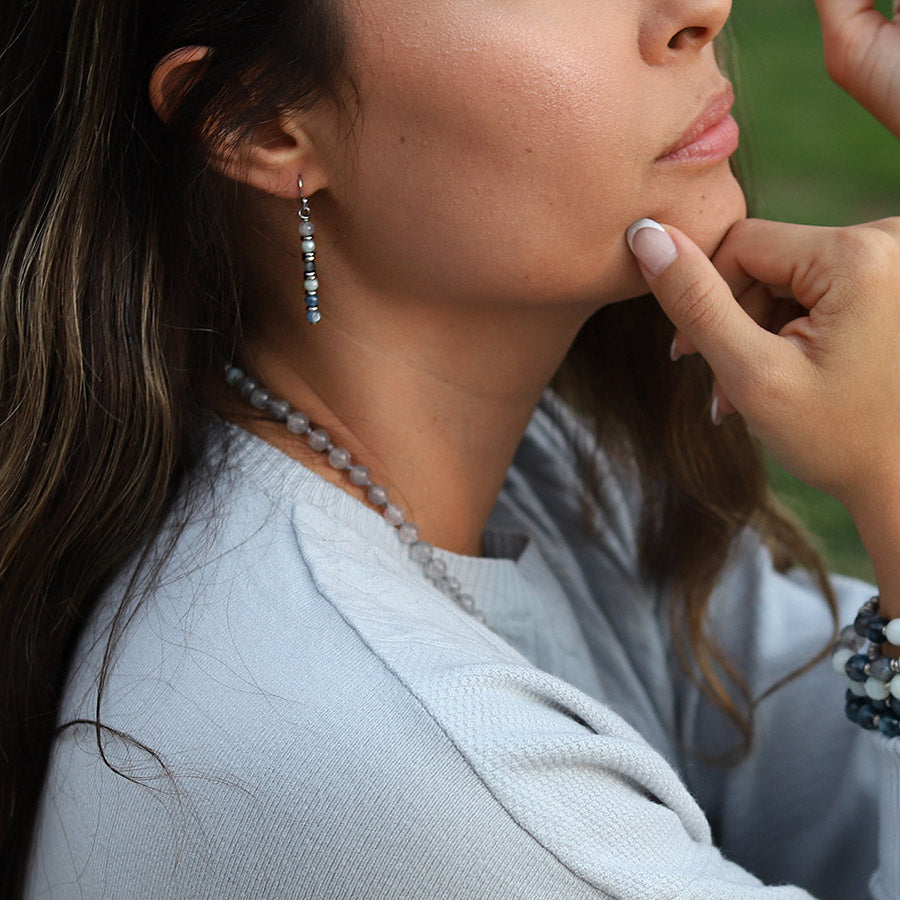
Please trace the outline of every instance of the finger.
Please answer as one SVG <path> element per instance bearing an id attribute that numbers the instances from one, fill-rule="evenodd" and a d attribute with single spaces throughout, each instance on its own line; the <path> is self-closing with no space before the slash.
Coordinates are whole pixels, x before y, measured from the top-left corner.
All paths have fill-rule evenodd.
<path id="1" fill-rule="evenodd" d="M 731 402 L 725 394 L 717 380 L 715 380 L 713 386 L 711 397 L 710 410 L 710 417 L 714 425 L 720 425 L 726 416 L 737 411 L 735 406 Z"/>
<path id="2" fill-rule="evenodd" d="M 876 0 L 815 0 L 821 22 L 825 31 L 836 32 L 864 13 L 874 10 Z"/>
<path id="3" fill-rule="evenodd" d="M 799 317 L 807 315 L 807 310 L 790 296 L 784 297 L 777 292 L 758 282 L 754 282 L 750 288 L 737 297 L 738 301 L 745 310 L 754 320 L 759 325 L 771 333 L 776 334 L 789 322 Z"/>
<path id="4" fill-rule="evenodd" d="M 670 351 L 670 356 L 673 361 L 677 361 L 680 357 L 696 353 L 697 349 L 687 336 L 676 330 L 672 343 Z"/>
<path id="5" fill-rule="evenodd" d="M 765 285 L 773 297 L 792 298 L 809 310 L 818 302 L 830 286 L 831 268 L 821 262 L 830 258 L 827 249 L 835 237 L 836 229 L 748 219 L 733 226 L 713 257 L 713 262 L 736 296 L 742 296 L 757 283 Z"/>
<path id="6" fill-rule="evenodd" d="M 816 0 L 822 27 L 823 45 L 826 68 L 834 81 L 843 87 L 854 97 L 868 107 L 874 99 L 870 94 L 871 67 L 867 73 L 863 66 L 865 59 L 871 55 L 871 50 L 880 30 L 888 21 L 875 7 L 875 0 Z M 892 13 L 896 16 L 898 3 L 894 0 Z M 876 108 L 870 110 L 880 118 L 879 112 Z"/>
<path id="7" fill-rule="evenodd" d="M 729 286 L 700 248 L 675 228 L 666 228 L 651 220 L 643 219 L 631 226 L 626 237 L 657 300 L 681 334 L 698 349 L 725 385 L 740 383 L 742 371 L 758 369 L 761 360 L 771 359 L 776 351 L 772 342 L 778 340 L 758 326 L 737 302 Z"/>
<path id="8" fill-rule="evenodd" d="M 739 303 L 758 325 L 775 334 L 779 333 L 782 327 L 797 317 L 805 314 L 806 310 L 794 301 L 788 288 L 771 288 L 754 280 L 741 292 L 736 292 L 731 285 Z M 677 361 L 680 357 L 696 353 L 698 348 L 681 332 L 676 330 L 671 346 L 670 355 L 673 361 Z M 741 287 L 748 281 L 745 273 L 741 273 Z"/>

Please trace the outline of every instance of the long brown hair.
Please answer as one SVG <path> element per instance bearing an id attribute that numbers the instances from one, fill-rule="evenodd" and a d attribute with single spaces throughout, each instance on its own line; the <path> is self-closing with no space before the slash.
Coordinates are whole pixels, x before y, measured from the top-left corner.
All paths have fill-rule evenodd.
<path id="1" fill-rule="evenodd" d="M 0 5 L 0 398 L 0 750 L 0 895 L 17 895 L 71 647 L 100 590 L 161 517 L 180 483 L 198 458 L 205 414 L 200 382 L 238 340 L 239 276 L 226 221 L 227 186 L 207 162 L 208 141 L 232 142 L 278 110 L 302 106 L 335 87 L 343 45 L 330 3 L 230 0 L 34 0 Z M 149 76 L 159 59 L 185 44 L 214 47 L 201 78 L 190 86 L 166 128 L 155 117 L 147 97 Z"/>
<path id="2" fill-rule="evenodd" d="M 209 147 L 239 139 L 279 110 L 300 108 L 341 87 L 345 63 L 344 30 L 328 0 L 180 0 L 28 0 L 0 8 L 0 423 L 0 893 L 20 893 L 29 840 L 72 647 L 101 589 L 156 528 L 200 458 L 206 416 L 202 382 L 240 343 L 241 262 L 228 227 L 228 185 L 209 163 Z M 645 496 L 641 562 L 648 576 L 668 583 L 682 600 L 675 613 L 683 653 L 710 695 L 748 734 L 752 702 L 733 697 L 740 680 L 704 628 L 706 601 L 735 535 L 749 525 L 761 530 L 785 558 L 822 570 L 817 558 L 769 502 L 758 451 L 737 419 L 716 430 L 705 422 L 708 377 L 694 362 L 673 369 L 665 354 L 667 325 L 652 301 L 604 309 L 586 325 L 557 379 L 558 388 L 596 425 L 601 443 L 636 460 Z M 214 48 L 164 127 L 150 108 L 146 88 L 154 65 L 170 51 L 193 44 Z"/>
<path id="3" fill-rule="evenodd" d="M 762 450 L 739 416 L 731 416 L 717 427 L 710 418 L 712 376 L 704 361 L 696 355 L 671 362 L 669 352 L 674 330 L 652 295 L 603 308 L 584 325 L 556 378 L 554 387 L 589 421 L 600 445 L 633 472 L 640 495 L 639 560 L 642 577 L 672 595 L 670 613 L 676 651 L 685 671 L 737 730 L 734 748 L 714 756 L 716 762 L 736 762 L 751 748 L 754 707 L 788 679 L 770 685 L 762 696 L 749 696 L 739 671 L 719 645 L 709 627 L 707 612 L 710 596 L 737 538 L 750 527 L 760 534 L 770 550 L 776 568 L 783 571 L 798 565 L 807 568 L 821 589 L 837 631 L 837 603 L 823 562 L 791 515 L 782 508 L 769 489 Z M 588 498 L 602 502 L 603 487 L 591 459 L 581 459 Z M 794 678 L 823 658 L 827 646 L 788 677 Z M 688 748 L 703 755 L 703 748 Z"/>

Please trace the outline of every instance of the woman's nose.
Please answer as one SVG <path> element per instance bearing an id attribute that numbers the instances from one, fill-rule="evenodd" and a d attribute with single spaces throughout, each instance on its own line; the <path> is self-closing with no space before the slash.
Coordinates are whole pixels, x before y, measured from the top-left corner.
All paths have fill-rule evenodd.
<path id="1" fill-rule="evenodd" d="M 696 54 L 720 33 L 731 13 L 732 0 L 653 0 L 639 29 L 639 42 L 641 55 L 648 64 L 656 66 L 669 65 L 689 55 Z"/>

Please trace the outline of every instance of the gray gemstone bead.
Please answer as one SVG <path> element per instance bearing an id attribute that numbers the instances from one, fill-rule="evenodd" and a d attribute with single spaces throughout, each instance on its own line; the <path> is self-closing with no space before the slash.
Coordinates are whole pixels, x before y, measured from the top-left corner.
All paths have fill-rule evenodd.
<path id="1" fill-rule="evenodd" d="M 420 541 L 411 548 L 410 553 L 413 560 L 421 564 L 427 563 L 433 557 L 433 546 L 426 542 Z"/>
<path id="2" fill-rule="evenodd" d="M 304 253 L 313 253 L 316 249 L 316 244 L 314 240 L 309 238 L 302 240 L 301 248 Z"/>
<path id="3" fill-rule="evenodd" d="M 471 595 L 465 594 L 461 594 L 456 597 L 457 602 L 467 613 L 473 613 L 476 609 L 474 599 Z"/>
<path id="4" fill-rule="evenodd" d="M 403 525 L 405 521 L 404 511 L 398 506 L 388 503 L 385 508 L 384 513 L 384 518 L 392 525 L 396 527 Z"/>
<path id="5" fill-rule="evenodd" d="M 285 400 L 276 399 L 269 402 L 269 412 L 272 417 L 279 421 L 285 421 L 290 413 L 291 409 L 290 404 Z"/>
<path id="6" fill-rule="evenodd" d="M 315 259 L 308 259 L 304 261 L 304 271 L 307 273 L 316 273 L 316 263 Z"/>
<path id="7" fill-rule="evenodd" d="M 350 453 L 344 448 L 336 447 L 330 451 L 328 459 L 330 465 L 334 468 L 340 470 L 349 468 L 351 459 Z"/>
<path id="8" fill-rule="evenodd" d="M 359 487 L 367 487 L 371 484 L 369 471 L 365 466 L 357 465 L 353 465 L 349 471 L 349 478 L 352 483 Z"/>
<path id="9" fill-rule="evenodd" d="M 837 643 L 843 646 L 854 647 L 859 640 L 859 637 L 856 633 L 854 626 L 852 625 L 845 626 L 841 631 Z"/>
<path id="10" fill-rule="evenodd" d="M 240 392 L 242 396 L 249 399 L 253 392 L 259 387 L 259 383 L 254 379 L 250 377 L 245 377 L 240 384 Z"/>
<path id="11" fill-rule="evenodd" d="M 245 378 L 245 372 L 241 369 L 234 366 L 229 366 L 226 371 L 226 382 L 230 387 L 235 387 Z"/>
<path id="12" fill-rule="evenodd" d="M 869 674 L 874 678 L 882 682 L 890 681 L 894 674 L 892 663 L 890 658 L 884 657 L 880 657 L 871 661 L 869 668 Z"/>
<path id="13" fill-rule="evenodd" d="M 447 576 L 445 579 L 445 587 L 448 592 L 454 595 L 458 594 L 461 589 L 461 583 L 455 576 Z"/>
<path id="14" fill-rule="evenodd" d="M 420 532 L 418 527 L 414 523 L 406 522 L 398 530 L 398 534 L 402 542 L 412 545 L 416 543 L 419 539 Z"/>
<path id="15" fill-rule="evenodd" d="M 446 564 L 443 560 L 437 559 L 430 559 L 423 568 L 426 576 L 434 580 L 442 579 L 446 572 Z"/>
<path id="16" fill-rule="evenodd" d="M 297 411 L 290 414 L 287 419 L 286 424 L 288 430 L 295 434 L 299 435 L 306 434 L 309 429 L 309 418 L 302 412 Z"/>
<path id="17" fill-rule="evenodd" d="M 258 388 L 253 391 L 250 397 L 250 402 L 257 410 L 266 410 L 268 406 L 271 396 L 265 389 Z"/>
<path id="18" fill-rule="evenodd" d="M 323 452 L 331 448 L 331 442 L 329 434 L 324 429 L 318 429 L 311 432 L 309 436 L 309 444 L 312 449 L 318 452 Z"/>
<path id="19" fill-rule="evenodd" d="M 299 233 L 304 237 L 311 237 L 315 232 L 314 224 L 310 221 L 301 221 L 299 225 Z"/>
<path id="20" fill-rule="evenodd" d="M 378 485 L 372 485 L 368 491 L 368 497 L 371 503 L 376 506 L 385 506 L 388 502 L 388 491 L 384 486 Z"/>

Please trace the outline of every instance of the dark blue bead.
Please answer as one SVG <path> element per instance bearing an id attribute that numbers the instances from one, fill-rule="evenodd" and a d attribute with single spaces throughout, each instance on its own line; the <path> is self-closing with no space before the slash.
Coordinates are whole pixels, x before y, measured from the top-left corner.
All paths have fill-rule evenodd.
<path id="1" fill-rule="evenodd" d="M 900 718 L 892 715 L 882 715 L 878 726 L 880 731 L 886 736 L 891 738 L 900 735 Z"/>
<path id="2" fill-rule="evenodd" d="M 304 264 L 304 271 L 307 273 L 314 273 L 316 270 L 316 260 L 306 260 Z"/>
<path id="3" fill-rule="evenodd" d="M 872 660 L 869 667 L 870 675 L 880 681 L 887 683 L 892 679 L 895 673 L 893 669 L 892 660 L 886 657 L 879 657 Z"/>
<path id="4" fill-rule="evenodd" d="M 867 611 L 861 611 L 857 616 L 853 625 L 855 632 L 862 637 L 866 637 L 869 626 L 871 622 L 875 617 L 874 613 Z"/>
<path id="5" fill-rule="evenodd" d="M 870 622 L 865 636 L 871 643 L 884 643 L 886 639 L 884 633 L 884 629 L 887 624 L 887 620 L 881 617 L 875 617 Z"/>
<path id="6" fill-rule="evenodd" d="M 882 713 L 887 712 L 889 708 L 887 702 L 883 700 L 873 700 L 871 702 L 873 707 L 879 714 Z"/>
<path id="7" fill-rule="evenodd" d="M 891 710 L 894 715 L 900 716 L 900 700 L 891 696 L 888 700 L 889 705 Z"/>
<path id="8" fill-rule="evenodd" d="M 857 712 L 857 723 L 867 730 L 873 730 L 876 728 L 875 719 L 877 714 L 873 706 L 869 703 L 864 703 Z"/>
<path id="9" fill-rule="evenodd" d="M 845 707 L 845 714 L 850 721 L 856 723 L 858 720 L 858 714 L 861 707 L 865 704 L 865 699 L 853 696 L 852 698 L 847 700 Z"/>
<path id="10" fill-rule="evenodd" d="M 856 654 L 847 661 L 845 667 L 845 671 L 849 679 L 858 682 L 865 682 L 868 676 L 865 670 L 869 660 L 867 656 L 863 654 Z"/>

